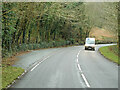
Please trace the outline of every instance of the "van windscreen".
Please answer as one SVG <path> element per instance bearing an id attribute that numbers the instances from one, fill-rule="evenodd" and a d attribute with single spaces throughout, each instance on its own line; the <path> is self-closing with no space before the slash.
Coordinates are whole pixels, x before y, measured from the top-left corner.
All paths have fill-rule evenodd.
<path id="1" fill-rule="evenodd" d="M 95 44 L 95 40 L 86 40 L 86 44 Z"/>

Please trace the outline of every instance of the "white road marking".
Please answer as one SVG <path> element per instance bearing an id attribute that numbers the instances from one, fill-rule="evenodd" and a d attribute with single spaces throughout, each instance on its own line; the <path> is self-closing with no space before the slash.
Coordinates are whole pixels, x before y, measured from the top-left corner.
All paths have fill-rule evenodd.
<path id="1" fill-rule="evenodd" d="M 43 62 L 39 62 L 38 64 L 42 63 Z"/>
<path id="2" fill-rule="evenodd" d="M 85 82 L 88 88 L 89 86 L 90 88 L 90 86 L 85 76 L 83 75 L 85 74 L 81 74 L 81 75 Z"/>
<path id="3" fill-rule="evenodd" d="M 90 87 L 90 85 L 87 80 L 84 74 L 83 73 L 81 68 L 79 64 L 76 64 L 78 65 L 77 66 L 79 70 L 82 74 L 81 75 L 83 79 L 84 80 L 86 85 L 88 86 L 86 87 Z M 78 63 L 78 57 L 80 53 L 81 50 L 80 49 L 77 55 L 77 63 Z"/>
<path id="4" fill-rule="evenodd" d="M 43 61 L 49 58 L 50 56 L 47 57 L 42 60 Z"/>
<path id="5" fill-rule="evenodd" d="M 78 59 L 78 54 L 77 57 Z"/>
<path id="6" fill-rule="evenodd" d="M 79 55 L 81 50 L 80 49 L 77 55 L 77 59 Z"/>
<path id="7" fill-rule="evenodd" d="M 81 68 L 79 64 L 77 64 L 79 70 L 82 72 Z"/>
<path id="8" fill-rule="evenodd" d="M 77 64 L 78 62 L 78 57 L 77 59 Z"/>
<path id="9" fill-rule="evenodd" d="M 31 71 L 32 71 L 41 63 L 50 57 L 51 56 L 49 56 L 45 58 L 32 68 Z"/>
<path id="10" fill-rule="evenodd" d="M 32 72 L 39 64 L 36 65 L 36 66 L 31 69 Z"/>
<path id="11" fill-rule="evenodd" d="M 24 73 L 21 74 L 24 75 Z"/>
<path id="12" fill-rule="evenodd" d="M 80 52 L 82 50 L 79 50 L 79 54 Z"/>
<path id="13" fill-rule="evenodd" d="M 8 85 L 8 88 L 12 86 L 10 85 Z"/>
<path id="14" fill-rule="evenodd" d="M 28 71 L 25 70 L 24 72 L 26 73 Z"/>

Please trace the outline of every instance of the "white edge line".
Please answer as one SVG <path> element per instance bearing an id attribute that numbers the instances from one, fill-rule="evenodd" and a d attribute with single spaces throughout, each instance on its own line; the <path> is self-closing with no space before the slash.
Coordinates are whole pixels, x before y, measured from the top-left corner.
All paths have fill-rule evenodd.
<path id="1" fill-rule="evenodd" d="M 43 62 L 39 62 L 38 64 L 42 63 Z"/>
<path id="2" fill-rule="evenodd" d="M 8 85 L 8 88 L 12 86 L 10 85 Z"/>
<path id="3" fill-rule="evenodd" d="M 28 71 L 25 70 L 24 72 L 26 73 Z"/>
<path id="4" fill-rule="evenodd" d="M 81 74 L 87 86 L 87 87 L 91 87 L 90 86 L 85 76 L 83 75 L 85 74 Z"/>
<path id="5" fill-rule="evenodd" d="M 41 61 L 34 67 L 30 70 L 32 71 L 41 63 L 45 60 L 51 56 L 49 56 L 47 57 Z M 27 71 L 25 69 L 24 73 L 21 74 L 21 76 L 18 76 L 18 79 L 26 73 Z M 13 85 L 8 85 L 7 88 L 11 87 Z M 12 83 L 12 84 L 15 83 L 15 79 Z M 33 65 L 34 65 L 34 64 L 33 63 Z"/>
<path id="6" fill-rule="evenodd" d="M 50 56 L 47 57 L 42 60 L 43 61 L 49 58 Z"/>
<path id="7" fill-rule="evenodd" d="M 21 74 L 24 75 L 24 73 Z"/>

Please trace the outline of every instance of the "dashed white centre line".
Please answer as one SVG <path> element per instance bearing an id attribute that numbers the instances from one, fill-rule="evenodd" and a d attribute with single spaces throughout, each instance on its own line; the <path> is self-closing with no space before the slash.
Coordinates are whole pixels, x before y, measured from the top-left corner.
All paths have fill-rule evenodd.
<path id="1" fill-rule="evenodd" d="M 82 74 L 81 75 L 84 81 L 88 88 L 89 86 L 90 88 L 90 85 L 87 80 L 84 74 L 83 73 L 81 68 L 79 64 L 78 64 L 77 65 L 77 66 L 79 70 Z M 78 56 L 79 56 L 81 50 L 80 49 L 77 55 L 77 63 L 78 63 Z"/>
<path id="2" fill-rule="evenodd" d="M 77 59 L 77 64 L 78 62 L 78 57 Z"/>
<path id="3" fill-rule="evenodd" d="M 79 54 L 80 52 L 82 50 L 79 50 Z"/>
<path id="4" fill-rule="evenodd" d="M 81 68 L 79 64 L 77 64 L 79 70 L 82 72 Z"/>
<path id="5" fill-rule="evenodd" d="M 88 88 L 89 86 L 90 88 L 90 86 L 85 76 L 83 75 L 85 74 L 81 74 L 81 75 L 85 82 Z"/>
<path id="6" fill-rule="evenodd" d="M 80 49 L 77 55 L 77 59 L 79 55 L 81 50 Z"/>
<path id="7" fill-rule="evenodd" d="M 77 57 L 78 59 L 78 54 Z"/>

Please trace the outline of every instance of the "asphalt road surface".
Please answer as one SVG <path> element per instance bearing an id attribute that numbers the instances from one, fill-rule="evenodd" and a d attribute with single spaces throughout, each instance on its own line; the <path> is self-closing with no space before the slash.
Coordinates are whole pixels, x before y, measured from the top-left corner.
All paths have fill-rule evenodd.
<path id="1" fill-rule="evenodd" d="M 16 62 L 17 63 L 13 66 L 21 67 L 28 71 L 25 75 L 24 77 L 17 81 L 15 85 L 12 86 L 12 88 L 118 88 L 118 66 L 114 63 L 104 58 L 98 51 L 98 50 L 100 47 L 110 45 L 108 44 L 103 44 L 99 45 L 96 45 L 96 50 L 94 51 L 88 50 L 84 50 L 84 46 L 76 46 L 60 48 L 47 49 L 32 51 L 32 52 L 18 57 L 20 60 Z"/>

